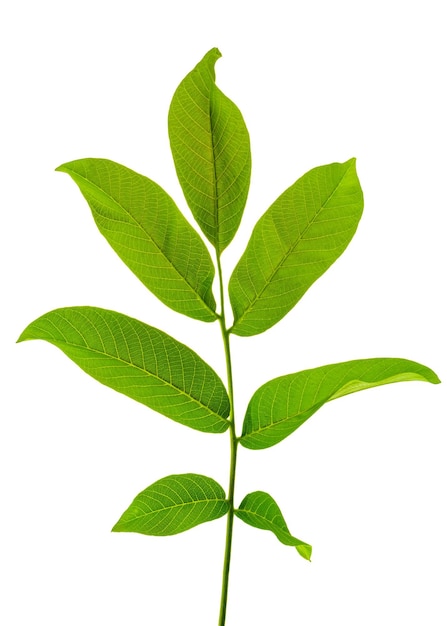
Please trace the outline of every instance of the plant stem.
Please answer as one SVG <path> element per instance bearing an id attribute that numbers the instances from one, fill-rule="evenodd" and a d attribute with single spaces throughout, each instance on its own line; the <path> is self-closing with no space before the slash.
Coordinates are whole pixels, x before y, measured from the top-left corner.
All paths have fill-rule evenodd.
<path id="1" fill-rule="evenodd" d="M 217 258 L 217 263 L 219 279 L 220 299 L 221 308 L 219 320 L 222 334 L 225 355 L 228 385 L 228 392 L 230 403 L 229 425 L 230 441 L 230 470 L 228 496 L 229 507 L 227 518 L 226 538 L 223 569 L 221 600 L 219 619 L 218 626 L 225 626 L 230 564 L 234 514 L 234 491 L 236 472 L 236 468 L 237 448 L 238 442 L 235 429 L 234 400 L 231 357 L 229 337 L 229 331 L 226 326 L 225 313 L 224 292 L 220 256 L 218 253 Z"/>

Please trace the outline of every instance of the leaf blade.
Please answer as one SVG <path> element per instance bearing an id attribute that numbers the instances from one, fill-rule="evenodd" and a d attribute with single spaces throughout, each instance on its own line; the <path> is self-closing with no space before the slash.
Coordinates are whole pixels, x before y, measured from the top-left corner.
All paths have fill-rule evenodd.
<path id="1" fill-rule="evenodd" d="M 49 312 L 32 322 L 23 332 L 18 340 L 43 339 L 59 348 L 84 371 L 103 384 L 145 405 L 178 422 L 204 432 L 224 432 L 228 427 L 229 401 L 224 385 L 213 369 L 188 347 L 161 331 L 120 313 L 93 307 L 67 307 Z"/>
<path id="2" fill-rule="evenodd" d="M 276 502 L 268 493 L 261 491 L 257 491 L 249 494 L 243 499 L 238 509 L 235 510 L 235 515 L 244 522 L 256 528 L 273 532 L 280 542 L 288 546 L 294 546 L 299 554 L 305 559 L 310 561 L 312 551 L 312 547 L 308 544 L 296 538 L 291 535 L 283 516 Z"/>
<path id="3" fill-rule="evenodd" d="M 440 382 L 436 374 L 430 369 L 418 363 L 404 359 L 388 358 L 376 358 L 351 361 L 328 365 L 276 378 L 262 385 L 253 395 L 247 407 L 240 444 L 249 449 L 263 449 L 275 445 L 291 434 L 327 402 L 357 391 L 395 382 L 414 381 L 430 382 L 436 384 Z"/>
<path id="4" fill-rule="evenodd" d="M 89 205 L 98 229 L 121 259 L 141 281 L 150 290 L 165 304 L 174 310 L 199 320 L 208 322 L 216 320 L 215 303 L 212 288 L 215 271 L 211 258 L 203 241 L 181 213 L 170 196 L 154 181 L 110 160 L 87 158 L 62 164 L 56 170 L 69 174 L 77 185 Z"/>
<path id="5" fill-rule="evenodd" d="M 240 224 L 248 193 L 251 169 L 251 160 L 249 136 L 242 115 L 234 103 L 222 93 L 215 83 L 214 65 L 221 54 L 217 48 L 213 48 L 181 82 L 173 96 L 168 115 L 168 126 L 171 149 L 178 178 L 187 202 L 195 218 L 205 235 L 220 254 L 232 240 Z"/>
<path id="6" fill-rule="evenodd" d="M 135 532 L 146 535 L 165 536 L 176 534 L 190 529 L 199 524 L 219 518 L 228 512 L 229 504 L 225 497 L 225 493 L 222 487 L 214 480 L 206 476 L 195 474 L 181 474 L 168 476 L 157 481 L 138 494 L 131 504 L 111 530 L 115 532 Z"/>
<path id="7" fill-rule="evenodd" d="M 229 283 L 229 293 L 234 315 L 234 322 L 230 332 L 242 336 L 250 336 L 263 332 L 275 324 L 290 311 L 313 283 L 332 265 L 345 249 L 355 233 L 363 208 L 363 196 L 355 168 L 355 158 L 343 163 L 335 163 L 312 169 L 299 179 L 274 202 L 256 224 L 246 249 L 234 270 Z"/>

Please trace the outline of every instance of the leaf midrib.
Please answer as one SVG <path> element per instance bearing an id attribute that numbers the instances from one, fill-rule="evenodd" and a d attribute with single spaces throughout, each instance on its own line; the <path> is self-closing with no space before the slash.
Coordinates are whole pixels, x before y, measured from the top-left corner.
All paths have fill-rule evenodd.
<path id="1" fill-rule="evenodd" d="M 139 515 L 133 516 L 131 520 L 127 520 L 127 524 L 131 521 L 136 520 L 163 512 L 169 510 L 173 510 L 177 508 L 185 506 L 189 506 L 198 504 L 219 503 L 228 503 L 228 500 L 221 498 L 209 498 L 211 499 L 195 500 L 171 505 L 160 508 L 150 512 Z"/>
<path id="2" fill-rule="evenodd" d="M 285 530 L 270 521 L 266 517 L 261 515 L 258 513 L 251 510 L 238 508 L 234 512 L 240 512 L 249 514 L 264 521 L 274 527 L 267 529 L 272 532 L 279 538 L 277 534 L 273 528 L 279 533 L 283 533 L 295 541 L 299 542 L 301 544 L 305 543 L 292 536 L 288 530 L 289 529 Z"/>
<path id="3" fill-rule="evenodd" d="M 216 312 L 203 300 L 194 287 L 189 281 L 176 267 L 172 262 L 164 253 L 158 244 L 137 219 L 122 205 L 109 194 L 103 190 L 97 185 L 84 176 L 75 171 L 65 167 L 65 168 L 68 173 L 73 172 L 78 177 L 96 189 L 114 204 L 125 212 L 126 214 L 150 240 L 162 256 L 168 263 L 175 272 L 190 288 L 193 292 L 195 296 L 206 308 L 216 320 Z"/>
<path id="4" fill-rule="evenodd" d="M 242 316 L 238 318 L 229 330 L 231 333 L 239 324 L 252 310 L 257 302 L 262 296 L 265 290 L 269 287 L 275 276 L 290 256 L 305 237 L 305 234 L 317 219 L 320 214 L 326 207 L 326 206 L 333 196 L 343 181 L 350 168 L 348 167 L 337 185 L 312 219 L 298 238 L 294 244 L 290 246 L 287 252 L 271 273 L 269 280 L 265 282 L 264 286 L 252 301 L 250 305 L 244 312 Z"/>
<path id="5" fill-rule="evenodd" d="M 214 133 L 212 111 L 212 91 L 215 87 L 212 82 L 209 94 L 208 102 L 209 112 L 208 112 L 210 123 L 210 137 L 212 156 L 213 183 L 214 191 L 214 218 L 216 231 L 215 246 L 217 258 L 221 253 L 220 248 L 220 230 L 219 213 L 218 190 L 218 186 L 216 164 L 216 158 L 214 140 Z"/>
<path id="6" fill-rule="evenodd" d="M 288 421 L 299 417 L 305 415 L 316 407 L 321 403 L 315 403 L 308 409 L 299 412 L 292 415 L 287 415 L 287 416 L 264 427 L 261 427 L 244 434 L 241 436 L 241 440 L 245 438 L 249 438 L 251 435 L 255 435 L 269 429 L 274 429 L 276 426 Z M 323 400 L 321 406 L 328 402 L 332 399 L 332 396 Z"/>
<path id="7" fill-rule="evenodd" d="M 62 350 L 62 346 L 70 346 L 101 355 L 117 361 L 132 367 L 139 371 L 143 372 L 147 375 L 156 379 L 179 392 L 186 397 L 191 399 L 211 414 L 217 417 L 227 423 L 227 419 L 214 411 L 204 404 L 199 400 L 188 394 L 183 390 L 175 385 L 171 382 L 167 381 L 158 375 L 149 372 L 145 369 L 131 362 L 99 350 L 97 350 L 88 346 L 83 346 L 68 342 L 63 342 L 56 340 L 51 340 L 51 342 Z"/>

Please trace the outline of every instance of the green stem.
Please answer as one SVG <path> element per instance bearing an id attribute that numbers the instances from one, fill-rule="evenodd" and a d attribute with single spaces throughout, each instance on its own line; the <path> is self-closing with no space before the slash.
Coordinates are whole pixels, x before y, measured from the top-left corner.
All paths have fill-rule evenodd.
<path id="1" fill-rule="evenodd" d="M 230 470 L 228 494 L 229 510 L 227 516 L 226 538 L 223 570 L 221 600 L 219 619 L 218 626 L 224 626 L 225 624 L 227 602 L 233 528 L 234 514 L 234 491 L 236 472 L 236 462 L 238 441 L 236 435 L 234 413 L 234 398 L 231 359 L 229 336 L 229 331 L 226 327 L 225 313 L 224 294 L 222 272 L 219 254 L 217 254 L 217 262 L 219 281 L 221 310 L 219 319 L 224 346 L 230 404 L 229 424 L 230 442 Z"/>

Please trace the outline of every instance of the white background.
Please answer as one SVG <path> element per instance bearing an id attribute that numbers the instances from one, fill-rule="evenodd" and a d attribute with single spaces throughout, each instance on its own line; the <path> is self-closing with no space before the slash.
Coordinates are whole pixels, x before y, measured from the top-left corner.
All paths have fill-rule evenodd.
<path id="1" fill-rule="evenodd" d="M 209 626 L 217 623 L 225 526 L 224 518 L 167 539 L 109 532 L 136 493 L 164 475 L 191 471 L 210 475 L 227 486 L 228 439 L 187 429 L 94 382 L 55 348 L 43 342 L 14 343 L 24 326 L 43 313 L 56 307 L 87 304 L 115 309 L 157 326 L 190 345 L 225 376 L 218 326 L 203 324 L 171 312 L 139 283 L 96 230 L 87 205 L 68 176 L 53 171 L 61 163 L 81 157 L 107 157 L 156 179 L 187 212 L 175 175 L 168 144 L 166 115 L 174 88 L 210 48 L 218 46 L 224 57 L 217 62 L 217 83 L 241 108 L 251 135 L 253 159 L 252 186 L 241 229 L 223 258 L 226 279 L 242 252 L 255 221 L 284 189 L 311 167 L 356 156 L 365 198 L 364 217 L 348 250 L 283 321 L 263 335 L 232 340 L 239 424 L 252 392 L 269 378 L 309 367 L 361 357 L 400 356 L 426 363 L 447 381 L 445 284 L 446 174 L 445 24 L 441 2 L 386 1 L 238 2 L 193 1 L 11 2 L 0 17 L 1 77 L 2 344 L 1 513 L 2 623 L 6 626 L 174 625 Z M 269 491 L 281 507 L 292 533 L 314 546 L 311 565 L 270 535 L 236 521 L 227 626 L 419 625 L 444 626 L 447 622 L 446 387 L 407 382 L 357 394 L 332 402 L 279 446 L 261 452 L 240 451 L 236 500 L 256 489 Z"/>

